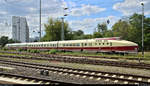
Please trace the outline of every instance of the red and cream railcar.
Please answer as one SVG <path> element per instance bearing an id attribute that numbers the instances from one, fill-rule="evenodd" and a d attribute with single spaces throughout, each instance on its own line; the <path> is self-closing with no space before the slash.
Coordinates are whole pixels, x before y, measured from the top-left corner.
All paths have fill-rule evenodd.
<path id="1" fill-rule="evenodd" d="M 44 42 L 39 42 L 25 43 L 21 43 L 7 44 L 6 47 L 11 48 L 20 48 L 35 49 L 39 49 L 46 50 L 55 49 L 67 51 L 79 51 L 96 52 L 105 52 L 122 53 L 137 53 L 138 51 L 138 45 L 135 43 L 128 41 L 124 40 L 120 40 L 118 37 L 114 37 L 112 38 L 97 38 L 93 39 L 77 40 L 70 40 L 60 41 Z"/>

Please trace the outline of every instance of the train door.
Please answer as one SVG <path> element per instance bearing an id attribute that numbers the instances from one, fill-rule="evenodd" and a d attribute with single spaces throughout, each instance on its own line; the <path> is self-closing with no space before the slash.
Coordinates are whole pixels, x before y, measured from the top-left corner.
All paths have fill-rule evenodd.
<path id="1" fill-rule="evenodd" d="M 81 43 L 81 52 L 82 52 L 84 47 L 84 43 Z"/>

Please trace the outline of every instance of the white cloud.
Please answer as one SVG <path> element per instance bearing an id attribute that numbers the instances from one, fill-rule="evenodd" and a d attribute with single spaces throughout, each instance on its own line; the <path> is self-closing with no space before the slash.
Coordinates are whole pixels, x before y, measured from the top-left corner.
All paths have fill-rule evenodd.
<path id="1" fill-rule="evenodd" d="M 96 28 L 98 23 L 102 23 L 107 21 L 109 18 L 110 24 L 108 26 L 109 30 L 111 28 L 114 23 L 115 25 L 115 21 L 116 23 L 119 19 L 119 17 L 113 16 L 107 16 L 109 17 L 95 18 L 88 18 L 78 21 L 80 20 L 76 21 L 70 21 L 69 23 L 72 29 L 75 30 L 82 30 L 86 33 L 84 34 L 89 34 L 93 33 L 94 29 L 95 28 Z"/>
<path id="2" fill-rule="evenodd" d="M 115 4 L 113 7 L 113 9 L 117 10 L 123 13 L 123 15 L 127 15 L 125 16 L 129 15 L 132 15 L 134 13 L 140 13 L 141 14 L 142 7 L 141 4 L 140 0 L 125 0 L 124 2 L 120 2 Z M 148 4 L 150 4 L 150 0 L 143 0 L 145 11 L 145 15 L 146 15 L 150 14 L 150 10 L 148 9 L 150 9 L 150 5 Z"/>
<path id="3" fill-rule="evenodd" d="M 12 37 L 11 32 L 11 25 L 10 27 L 7 23 L 6 25 L 6 21 L 5 23 L 0 23 L 0 37 L 3 36 L 8 36 L 10 39 Z"/>
<path id="4" fill-rule="evenodd" d="M 70 11 L 72 11 L 71 14 L 73 16 L 80 16 L 93 14 L 104 11 L 107 9 L 105 8 L 101 8 L 97 6 L 89 5 L 82 5 L 81 8 L 74 8 Z"/>
<path id="5" fill-rule="evenodd" d="M 31 12 L 39 10 L 37 8 L 29 7 L 28 10 Z"/>
<path id="6" fill-rule="evenodd" d="M 0 15 L 6 15 L 8 13 L 5 11 L 0 11 Z"/>

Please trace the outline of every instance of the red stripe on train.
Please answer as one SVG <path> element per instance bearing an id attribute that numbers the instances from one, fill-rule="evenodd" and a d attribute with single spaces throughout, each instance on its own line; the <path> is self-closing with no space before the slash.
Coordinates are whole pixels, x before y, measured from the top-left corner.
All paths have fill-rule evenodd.
<path id="1" fill-rule="evenodd" d="M 121 51 L 134 50 L 138 49 L 138 46 L 118 46 L 116 47 L 57 47 L 59 48 L 55 47 L 26 47 L 29 49 L 55 49 L 68 50 L 82 50 L 80 49 L 87 50 L 102 50 L 115 51 Z M 25 47 L 13 47 L 16 48 L 27 48 Z M 11 48 L 13 48 L 12 46 Z"/>

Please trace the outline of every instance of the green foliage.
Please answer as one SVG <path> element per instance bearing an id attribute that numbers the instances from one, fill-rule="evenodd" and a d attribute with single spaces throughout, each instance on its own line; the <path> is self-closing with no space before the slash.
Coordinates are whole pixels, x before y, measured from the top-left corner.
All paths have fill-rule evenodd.
<path id="1" fill-rule="evenodd" d="M 130 35 L 129 31 L 131 31 L 131 25 L 126 21 L 119 20 L 118 22 L 114 24 L 112 28 L 114 28 L 112 30 L 114 34 L 113 35 L 117 37 L 121 37 L 121 38 L 126 40 L 129 39 L 129 35 Z"/>
<path id="2" fill-rule="evenodd" d="M 62 21 L 59 19 L 52 19 L 51 17 L 48 21 L 48 23 L 44 25 L 46 34 L 44 36 L 41 40 L 42 41 L 56 41 L 61 40 L 61 35 Z M 71 38 L 70 35 L 70 34 L 69 31 L 70 33 L 69 27 L 67 22 L 64 22 L 64 35 L 66 40 Z"/>
<path id="3" fill-rule="evenodd" d="M 24 49 L 20 48 L 17 50 L 20 52 L 24 51 Z"/>
<path id="4" fill-rule="evenodd" d="M 8 37 L 4 36 L 3 35 L 0 39 L 0 44 L 3 48 L 8 42 Z"/>
<path id="5" fill-rule="evenodd" d="M 90 34 L 85 34 L 84 36 L 83 34 L 83 39 L 90 39 L 94 37 Z"/>
<path id="6" fill-rule="evenodd" d="M 111 30 L 107 30 L 104 35 L 104 37 L 113 37 L 113 31 Z"/>
<path id="7" fill-rule="evenodd" d="M 2 50 L 7 51 L 9 49 L 4 47 L 3 46 Z"/>
<path id="8" fill-rule="evenodd" d="M 99 32 L 94 32 L 93 37 L 94 38 L 101 38 L 102 36 L 103 35 Z"/>
<path id="9" fill-rule="evenodd" d="M 9 40 L 7 36 L 2 36 L 0 39 L 0 46 L 3 47 L 8 43 L 15 43 L 15 41 L 14 40 L 10 39 Z M 18 43 L 20 41 L 16 41 Z"/>
<path id="10" fill-rule="evenodd" d="M 107 30 L 107 26 L 106 23 L 101 23 L 103 24 L 98 24 L 97 26 L 99 34 L 101 32 L 104 36 L 104 34 Z"/>
<path id="11" fill-rule="evenodd" d="M 27 52 L 32 53 L 40 53 L 40 50 L 30 49 L 28 49 Z"/>
<path id="12" fill-rule="evenodd" d="M 56 54 L 57 52 L 57 50 L 56 49 L 52 49 L 47 53 L 52 54 Z"/>

